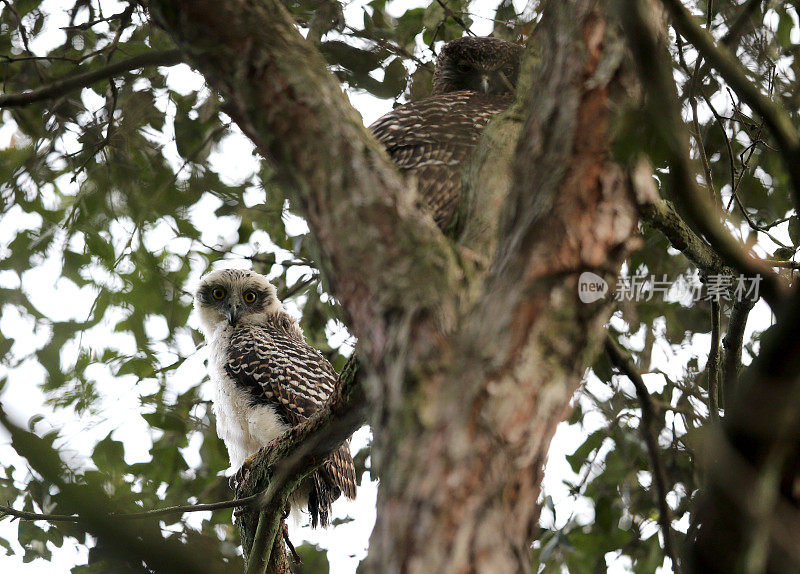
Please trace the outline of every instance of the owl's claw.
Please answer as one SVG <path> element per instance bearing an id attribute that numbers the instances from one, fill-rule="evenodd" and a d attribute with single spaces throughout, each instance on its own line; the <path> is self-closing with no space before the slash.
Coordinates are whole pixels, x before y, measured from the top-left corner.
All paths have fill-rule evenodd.
<path id="1" fill-rule="evenodd" d="M 246 458 L 241 467 L 237 471 L 236 473 L 229 478 L 229 485 L 233 491 L 237 491 L 246 478 L 255 459 L 262 450 L 261 448 L 258 452 Z"/>

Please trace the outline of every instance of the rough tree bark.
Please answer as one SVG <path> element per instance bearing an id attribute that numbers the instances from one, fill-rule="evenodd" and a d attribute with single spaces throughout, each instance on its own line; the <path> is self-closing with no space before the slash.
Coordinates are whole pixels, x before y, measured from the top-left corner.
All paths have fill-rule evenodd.
<path id="1" fill-rule="evenodd" d="M 372 453 L 381 481 L 378 512 L 367 565 L 370 572 L 522 572 L 530 570 L 530 551 L 539 513 L 537 502 L 547 450 L 557 424 L 568 412 L 571 396 L 602 342 L 608 306 L 579 303 L 576 278 L 587 269 L 611 279 L 632 243 L 636 219 L 624 172 L 609 158 L 610 120 L 620 51 L 605 15 L 604 1 L 578 0 L 548 3 L 536 37 L 537 51 L 545 55 L 517 109 L 506 117 L 508 131 L 521 134 L 508 171 L 478 172 L 475 179 L 491 197 L 481 214 L 484 225 L 468 235 L 467 244 L 489 258 L 486 267 L 466 274 L 454 249 L 426 216 L 414 210 L 413 190 L 407 189 L 379 146 L 366 132 L 318 53 L 302 37 L 278 0 L 233 0 L 223 3 L 206 0 L 150 0 L 151 12 L 225 101 L 231 116 L 268 159 L 306 217 L 319 246 L 321 268 L 331 291 L 342 304 L 350 329 L 358 336 L 366 373 L 365 388 L 375 440 Z"/>
<path id="2" fill-rule="evenodd" d="M 610 84 L 617 70 L 604 49 L 614 40 L 599 2 L 549 3 L 539 28 L 534 49 L 543 55 L 522 108 L 526 111 L 515 156 L 509 194 L 498 227 L 497 250 L 473 305 L 460 317 L 457 330 L 439 348 L 440 361 L 401 390 L 406 400 L 383 425 L 389 431 L 376 442 L 381 459 L 378 519 L 370 546 L 369 564 L 374 572 L 522 572 L 530 570 L 529 544 L 534 539 L 539 510 L 536 503 L 549 441 L 600 341 L 606 309 L 578 302 L 576 275 L 587 268 L 606 275 L 615 271 L 628 246 L 635 221 L 622 172 L 609 158 Z M 502 184 L 476 193 L 504 192 Z M 516 122 L 521 116 L 513 111 L 505 121 Z"/>

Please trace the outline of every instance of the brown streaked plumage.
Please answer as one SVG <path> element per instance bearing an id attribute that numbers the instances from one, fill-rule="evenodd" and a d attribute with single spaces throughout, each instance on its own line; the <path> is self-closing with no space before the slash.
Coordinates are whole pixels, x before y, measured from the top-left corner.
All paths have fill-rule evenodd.
<path id="1" fill-rule="evenodd" d="M 437 61 L 432 96 L 401 106 L 377 120 L 369 129 L 383 145 L 402 173 L 416 183 L 420 203 L 432 216 L 441 229 L 447 230 L 454 225 L 462 184 L 462 170 L 467 164 L 488 121 L 496 114 L 506 109 L 513 101 L 513 91 L 516 85 L 522 48 L 516 44 L 495 38 L 464 37 L 450 42 L 443 47 Z"/>

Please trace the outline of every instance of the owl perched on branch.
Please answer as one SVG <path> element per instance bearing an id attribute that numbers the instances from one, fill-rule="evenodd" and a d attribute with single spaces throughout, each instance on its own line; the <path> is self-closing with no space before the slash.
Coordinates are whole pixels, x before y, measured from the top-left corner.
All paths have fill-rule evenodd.
<path id="1" fill-rule="evenodd" d="M 404 175 L 415 180 L 421 206 L 429 211 L 440 228 L 447 231 L 454 223 L 462 185 L 462 171 L 467 165 L 485 126 L 494 115 L 506 109 L 513 101 L 513 94 L 518 78 L 522 47 L 507 41 L 495 38 L 465 37 L 450 42 L 443 47 L 437 60 L 431 96 L 399 107 L 377 120 L 369 129 L 386 148 L 390 156 Z"/>
<path id="2" fill-rule="evenodd" d="M 232 467 L 246 470 L 256 453 L 289 429 L 302 423 L 321 407 L 334 391 L 337 375 L 330 363 L 316 350 L 306 343 L 297 321 L 288 314 L 277 297 L 275 287 L 262 275 L 246 270 L 218 270 L 203 277 L 196 293 L 195 306 L 210 352 L 208 364 L 210 377 L 215 386 L 213 406 L 217 422 L 217 431 L 227 447 Z M 347 441 L 298 488 L 291 500 L 292 509 L 309 508 L 312 526 L 327 525 L 332 502 L 341 494 L 355 498 L 356 482 L 353 462 Z"/>

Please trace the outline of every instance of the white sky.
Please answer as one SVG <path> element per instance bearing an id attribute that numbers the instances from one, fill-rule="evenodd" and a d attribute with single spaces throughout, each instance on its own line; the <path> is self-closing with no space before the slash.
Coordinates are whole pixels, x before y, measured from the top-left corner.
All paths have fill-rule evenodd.
<path id="1" fill-rule="evenodd" d="M 112 377 L 110 370 L 98 365 L 95 374 L 102 400 L 100 416 L 82 420 L 71 410 L 55 410 L 45 405 L 45 397 L 37 385 L 45 379 L 42 368 L 31 362 L 12 370 L 0 365 L 0 378 L 7 375 L 9 381 L 0 399 L 14 420 L 23 423 L 37 414 L 45 417 L 35 428 L 40 433 L 56 427 L 62 437 L 60 444 L 76 466 L 86 464 L 95 443 L 113 430 L 113 438 L 125 442 L 126 463 L 149 460 L 150 436 L 146 423 L 139 415 L 139 396 L 153 392 L 157 385 L 154 381 L 137 383 L 136 376 Z M 356 502 L 341 500 L 334 505 L 335 517 L 355 517 L 353 522 L 323 531 L 314 531 L 307 527 L 292 528 L 292 538 L 296 545 L 307 539 L 329 549 L 332 573 L 351 574 L 365 554 L 375 515 L 376 486 L 365 477 Z M 556 526 L 562 526 L 572 514 L 591 519 L 591 506 L 587 501 L 572 498 L 563 481 L 577 479 L 565 459 L 592 432 L 604 424 L 600 416 L 588 412 L 581 427 L 561 424 L 553 440 L 543 486 L 545 494 L 555 499 L 557 515 Z M 60 267 L 55 260 L 46 262 L 22 275 L 23 287 L 33 303 L 45 313 L 57 319 L 86 319 L 96 294 L 57 277 Z M 0 556 L 0 572 L 55 574 L 68 571 L 73 565 L 86 563 L 86 552 L 67 539 L 62 549 L 55 549 L 53 562 L 38 560 L 28 564 L 21 563 L 23 551 L 16 542 L 17 522 L 0 521 L 0 536 L 13 543 L 17 556 Z M 238 133 L 227 138 L 220 152 L 211 157 L 217 169 L 231 181 L 242 181 L 257 168 L 249 141 Z M 45 343 L 49 333 L 6 305 L 0 318 L 0 331 L 18 338 L 12 353 L 19 357 Z M 691 354 L 700 355 L 703 365 L 710 341 L 708 335 L 697 335 L 687 347 L 675 348 L 662 343 L 653 350 L 653 366 L 677 378 Z M 215 229 L 214 233 L 204 232 L 203 241 L 215 245 L 221 238 L 235 236 L 237 224 L 231 217 L 221 225 L 213 215 L 217 200 L 208 197 L 191 211 L 199 229 Z M 169 377 L 169 390 L 177 394 L 197 382 L 205 373 L 203 349 L 196 353 Z M 114 321 L 107 321 L 83 335 L 82 348 L 106 345 L 110 339 L 126 352 L 136 351 L 129 336 L 109 333 Z M 361 113 L 366 126 L 392 108 L 392 102 L 361 93 L 348 92 L 351 102 Z M 24 216 L 14 208 L 0 218 L 0 253 L 20 229 L 37 225 L 36 216 Z M 203 87 L 202 78 L 183 65 L 169 69 L 169 87 L 183 93 Z M 479 35 L 490 33 L 494 2 L 480 0 L 472 5 L 475 23 L 472 29 Z M 149 234 L 153 250 L 169 249 L 184 254 L 189 246 L 166 230 Z M 7 435 L 0 431 L 0 461 L 17 466 L 15 478 L 23 484 L 25 464 L 10 447 Z M 58 43 L 59 28 L 65 21 L 59 0 L 47 0 L 42 9 L 53 15 L 48 24 L 53 34 L 46 39 L 50 45 Z M 765 329 L 771 322 L 768 308 L 761 302 L 751 315 L 747 334 Z M 9 146 L 16 127 L 5 113 L 0 124 L 0 149 Z M 630 572 L 630 562 L 610 554 L 606 557 L 610 572 Z M 348 3 L 345 13 L 349 21 L 360 22 L 364 0 Z M 389 5 L 395 15 L 414 5 L 427 5 L 426 1 L 396 1 Z M 592 392 L 603 397 L 609 392 L 607 387 L 591 377 L 587 383 Z M 191 444 L 183 451 L 190 466 L 198 461 L 198 444 Z M 0 286 L 18 287 L 16 275 L 0 272 Z M 654 392 L 663 386 L 661 375 L 647 375 L 644 380 Z M 367 441 L 368 431 L 364 428 L 354 436 L 353 453 Z M 332 345 L 349 344 L 346 333 L 330 331 Z M 64 364 L 73 362 L 78 350 L 75 344 L 64 349 Z M 291 234 L 303 232 L 304 222 L 293 220 L 288 227 Z M 85 91 L 86 105 L 96 109 L 103 103 Z M 118 3 L 102 2 L 106 13 L 119 12 Z M 49 47 L 44 40 L 33 44 L 34 51 L 41 54 Z M 253 235 L 263 247 L 272 244 L 263 233 Z M 542 517 L 543 526 L 553 525 L 553 516 L 546 510 Z M 154 335 L 166 329 L 156 321 L 148 327 Z M 165 365 L 175 353 L 164 346 L 162 355 Z M 247 266 L 247 260 L 227 261 L 226 266 Z M 191 340 L 180 341 L 183 352 L 193 349 Z M 118 245 L 128 238 L 121 229 L 114 240 Z M 205 513 L 195 513 L 189 521 L 197 525 Z M 779 237 L 788 239 L 784 225 L 776 230 Z M 631 384 L 623 380 L 621 387 L 633 395 Z M 170 152 L 177 165 L 180 161 L 174 148 Z M 19 339 L 21 332 L 32 333 L 28 339 Z M 195 262 L 195 278 L 199 274 L 200 262 Z M 514 3 L 521 11 L 525 3 L 519 0 Z M 205 389 L 205 399 L 211 396 L 210 388 Z M 65 189 L 76 188 L 64 180 Z"/>

